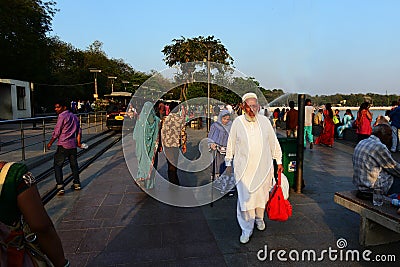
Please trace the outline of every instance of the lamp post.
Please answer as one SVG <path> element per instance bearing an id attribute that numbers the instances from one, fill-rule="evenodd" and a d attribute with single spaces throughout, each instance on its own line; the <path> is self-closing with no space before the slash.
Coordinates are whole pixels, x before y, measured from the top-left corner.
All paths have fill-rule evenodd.
<path id="1" fill-rule="evenodd" d="M 151 98 L 154 102 L 154 91 L 157 89 L 152 88 L 148 89 L 151 91 Z"/>
<path id="2" fill-rule="evenodd" d="M 99 99 L 98 98 L 97 83 L 97 74 L 101 72 L 101 70 L 99 69 L 93 68 L 89 68 L 90 72 L 94 74 L 94 86 L 95 92 L 93 96 L 94 96 L 95 100 Z"/>
<path id="3" fill-rule="evenodd" d="M 209 133 L 210 127 L 210 49 L 208 49 L 207 60 L 207 79 L 208 83 L 207 96 L 207 133 Z"/>
<path id="4" fill-rule="evenodd" d="M 140 85 L 138 84 L 132 84 L 132 86 L 134 90 L 134 93 Z"/>
<path id="5" fill-rule="evenodd" d="M 128 84 L 131 82 L 124 80 L 122 82 L 124 85 L 124 89 L 126 92 L 126 88 L 127 84 Z"/>
<path id="6" fill-rule="evenodd" d="M 115 92 L 114 91 L 114 88 L 113 90 L 114 86 L 114 83 L 117 78 L 118 77 L 112 76 L 108 76 L 108 79 L 112 80 L 111 81 L 111 93 Z"/>

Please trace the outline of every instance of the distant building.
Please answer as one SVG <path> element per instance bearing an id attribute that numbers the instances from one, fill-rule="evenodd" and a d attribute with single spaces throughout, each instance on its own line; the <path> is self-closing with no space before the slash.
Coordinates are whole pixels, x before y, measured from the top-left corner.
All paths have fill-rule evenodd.
<path id="1" fill-rule="evenodd" d="M 30 83 L 26 81 L 15 80 L 9 79 L 0 79 L 0 120 L 9 120 L 23 118 L 27 118 L 31 117 L 31 98 Z"/>

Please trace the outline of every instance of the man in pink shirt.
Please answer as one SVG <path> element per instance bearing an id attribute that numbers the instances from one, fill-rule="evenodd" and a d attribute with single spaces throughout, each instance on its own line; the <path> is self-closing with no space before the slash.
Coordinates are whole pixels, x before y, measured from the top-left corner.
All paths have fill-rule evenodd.
<path id="1" fill-rule="evenodd" d="M 70 166 L 73 176 L 73 182 L 72 189 L 76 190 L 80 190 L 81 188 L 77 158 L 77 147 L 81 147 L 81 130 L 78 118 L 71 111 L 67 109 L 67 105 L 62 100 L 55 103 L 55 110 L 58 115 L 57 122 L 50 141 L 47 145 L 47 148 L 50 149 L 54 141 L 58 138 L 57 149 L 54 156 L 54 166 L 56 182 L 57 182 L 58 195 L 63 195 L 65 191 L 64 192 L 63 174 L 62 169 L 65 158 L 69 158 Z"/>

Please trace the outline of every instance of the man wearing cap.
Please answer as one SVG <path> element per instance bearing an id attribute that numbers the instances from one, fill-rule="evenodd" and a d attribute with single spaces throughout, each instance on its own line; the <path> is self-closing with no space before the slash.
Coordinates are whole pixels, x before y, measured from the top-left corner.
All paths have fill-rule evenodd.
<path id="1" fill-rule="evenodd" d="M 257 224 L 257 229 L 261 231 L 265 229 L 264 216 L 265 206 L 269 197 L 269 192 L 273 185 L 274 173 L 273 160 L 275 159 L 278 165 L 278 171 L 283 171 L 282 160 L 282 153 L 280 145 L 272 126 L 268 118 L 258 114 L 259 106 L 256 93 L 246 93 L 242 98 L 244 110 L 244 114 L 236 118 L 232 125 L 228 140 L 227 149 L 225 159 L 228 173 L 231 172 L 231 165 L 233 160 L 238 193 L 237 212 L 237 218 L 242 231 L 240 238 L 240 243 L 247 243 L 253 232 L 254 224 Z"/>

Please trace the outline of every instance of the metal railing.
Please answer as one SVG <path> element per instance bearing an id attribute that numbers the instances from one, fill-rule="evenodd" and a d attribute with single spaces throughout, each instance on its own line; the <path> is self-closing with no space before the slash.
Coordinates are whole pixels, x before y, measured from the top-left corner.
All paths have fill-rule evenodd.
<path id="1" fill-rule="evenodd" d="M 29 149 L 35 151 L 35 156 L 41 150 L 44 155 L 47 151 L 46 144 L 50 139 L 57 120 L 57 116 L 46 116 L 11 120 L 6 120 L 0 121 L 0 160 L 5 159 L 9 161 L 25 161 L 27 158 L 27 150 Z M 84 135 L 87 134 L 100 132 L 104 131 L 104 126 L 106 119 L 106 111 L 98 111 L 100 112 L 83 113 L 77 114 Z M 17 156 L 20 150 L 20 157 Z"/>

